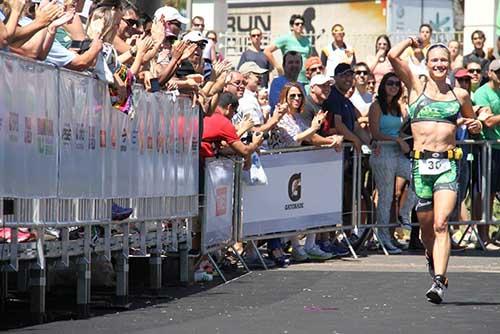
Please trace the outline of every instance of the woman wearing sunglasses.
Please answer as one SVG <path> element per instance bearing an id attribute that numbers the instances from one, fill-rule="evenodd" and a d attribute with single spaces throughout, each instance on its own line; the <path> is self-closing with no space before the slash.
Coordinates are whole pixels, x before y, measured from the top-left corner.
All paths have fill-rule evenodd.
<path id="1" fill-rule="evenodd" d="M 329 146 L 337 149 L 341 149 L 343 137 L 335 135 L 328 137 L 323 137 L 316 133 L 319 131 L 327 113 L 320 110 L 314 117 L 309 127 L 300 115 L 303 110 L 305 100 L 300 83 L 287 83 L 281 91 L 279 102 L 275 108 L 275 112 L 284 112 L 283 116 L 271 133 L 269 141 L 269 145 L 271 149 L 277 149 L 301 146 L 303 142 L 311 143 L 316 146 Z M 308 259 L 317 260 L 325 260 L 333 257 L 332 253 L 327 253 L 321 250 L 315 241 L 315 234 L 309 234 L 307 237 L 305 247 L 300 246 L 299 241 L 297 237 L 291 238 L 293 250 L 292 251 L 292 258 L 298 262 L 304 261 Z"/>
<path id="2" fill-rule="evenodd" d="M 370 158 L 370 164 L 373 172 L 378 194 L 378 201 L 376 213 L 378 224 L 389 224 L 391 207 L 394 198 L 398 202 L 400 195 L 399 189 L 395 190 L 395 181 L 398 176 L 409 181 L 411 172 L 411 163 L 405 155 L 411 150 L 401 136 L 400 130 L 404 119 L 408 117 L 406 110 L 402 109 L 399 101 L 403 91 L 400 79 L 392 72 L 384 75 L 381 80 L 376 99 L 371 105 L 368 114 L 371 134 L 374 141 L 383 141 L 384 143 L 377 146 Z M 416 201 L 415 193 L 409 189 L 408 197 L 399 213 L 403 221 L 409 223 L 411 211 Z M 399 254 L 402 250 L 393 244 L 387 229 L 380 229 L 379 234 L 381 241 L 390 254 Z"/>
<path id="3" fill-rule="evenodd" d="M 428 48 L 425 65 L 429 74 L 427 82 L 423 83 L 412 73 L 407 62 L 399 58 L 408 47 L 423 48 L 423 43 L 421 39 L 410 37 L 399 43 L 388 53 L 388 57 L 398 77 L 404 82 L 409 92 L 409 113 L 414 144 L 411 156 L 413 160 L 412 173 L 412 186 L 418 198 L 416 209 L 421 231 L 421 239 L 426 249 L 429 271 L 433 280 L 431 288 L 426 293 L 427 300 L 437 304 L 441 303 L 448 285 L 447 270 L 451 244 L 448 229 L 448 220 L 457 202 L 457 190 L 458 166 L 457 162 L 462 156 L 461 150 L 457 148 L 455 138 L 457 125 L 464 125 L 470 133 L 479 133 L 482 127 L 481 122 L 475 119 L 470 97 L 467 91 L 458 87 L 452 88 L 446 81 L 450 65 L 450 52 L 444 44 L 434 44 Z M 459 112 L 462 117 L 459 122 Z"/>

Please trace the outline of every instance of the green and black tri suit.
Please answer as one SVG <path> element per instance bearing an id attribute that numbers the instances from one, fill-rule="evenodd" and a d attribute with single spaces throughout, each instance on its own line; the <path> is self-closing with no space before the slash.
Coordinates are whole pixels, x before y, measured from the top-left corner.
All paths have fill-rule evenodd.
<path id="1" fill-rule="evenodd" d="M 412 174 L 412 184 L 419 201 L 416 207 L 417 211 L 431 210 L 432 206 L 433 193 L 439 190 L 451 190 L 456 192 L 458 189 L 458 166 L 454 152 L 429 152 L 431 151 L 417 152 L 412 152 L 413 161 Z M 432 99 L 425 95 L 426 84 L 422 93 L 415 102 L 409 106 L 409 114 L 411 123 L 422 121 L 426 121 L 441 122 L 456 125 L 457 120 L 460 113 L 461 105 L 451 87 L 449 87 L 456 99 L 449 101 L 437 101 Z M 422 174 L 422 164 L 427 163 L 429 167 L 434 167 L 433 163 L 441 165 L 442 162 L 446 163 L 445 170 L 441 173 L 429 175 L 429 174 Z M 440 158 L 440 162 L 435 158 Z M 430 169 L 426 168 L 426 173 Z M 427 161 L 434 159 L 436 161 Z M 449 166 L 446 162 L 449 161 Z"/>

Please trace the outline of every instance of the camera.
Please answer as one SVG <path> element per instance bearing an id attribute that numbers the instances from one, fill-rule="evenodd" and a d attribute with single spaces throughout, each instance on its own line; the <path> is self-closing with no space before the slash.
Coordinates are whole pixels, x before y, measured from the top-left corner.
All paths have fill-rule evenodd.
<path id="1" fill-rule="evenodd" d="M 254 132 L 250 131 L 248 131 L 246 135 L 242 137 L 241 136 L 241 141 L 246 144 L 248 144 L 252 142 L 252 140 Z M 268 132 L 264 132 L 263 134 L 263 138 L 264 140 L 268 140 L 269 138 L 269 134 Z"/>

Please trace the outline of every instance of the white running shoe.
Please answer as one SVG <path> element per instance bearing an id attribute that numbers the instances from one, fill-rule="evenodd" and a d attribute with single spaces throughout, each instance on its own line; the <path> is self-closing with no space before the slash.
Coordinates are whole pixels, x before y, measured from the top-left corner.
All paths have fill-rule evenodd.
<path id="1" fill-rule="evenodd" d="M 306 253 L 310 260 L 320 260 L 322 261 L 327 260 L 333 258 L 333 254 L 322 251 L 319 246 L 315 244 L 312 248 L 308 249 L 305 250 Z"/>
<path id="2" fill-rule="evenodd" d="M 438 275 L 434 278 L 431 288 L 427 291 L 426 296 L 429 302 L 436 304 L 440 304 L 443 300 L 448 284 L 447 280 L 444 276 Z"/>

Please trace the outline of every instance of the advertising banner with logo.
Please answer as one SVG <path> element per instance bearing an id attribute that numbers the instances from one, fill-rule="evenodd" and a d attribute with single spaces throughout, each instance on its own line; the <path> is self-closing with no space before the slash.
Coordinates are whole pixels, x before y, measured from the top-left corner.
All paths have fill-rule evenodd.
<path id="1" fill-rule="evenodd" d="M 0 58 L 0 67 L 2 72 L 0 79 L 0 197 L 39 198 L 57 197 L 57 171 L 58 167 L 57 154 L 58 140 L 57 89 L 57 71 L 52 67 L 39 64 L 2 54 Z"/>
<path id="2" fill-rule="evenodd" d="M 234 175 L 234 162 L 228 159 L 207 159 L 205 171 L 205 195 L 206 201 L 203 214 L 201 247 L 204 254 L 209 250 L 213 250 L 230 244 L 233 238 L 233 207 Z"/>
<path id="3" fill-rule="evenodd" d="M 242 187 L 243 225 L 243 238 L 286 232 L 298 231 L 335 225 L 341 223 L 343 179 L 343 154 L 332 149 L 285 152 L 278 154 L 262 155 L 260 160 L 268 178 L 268 184 L 252 186 L 244 183 Z"/>

